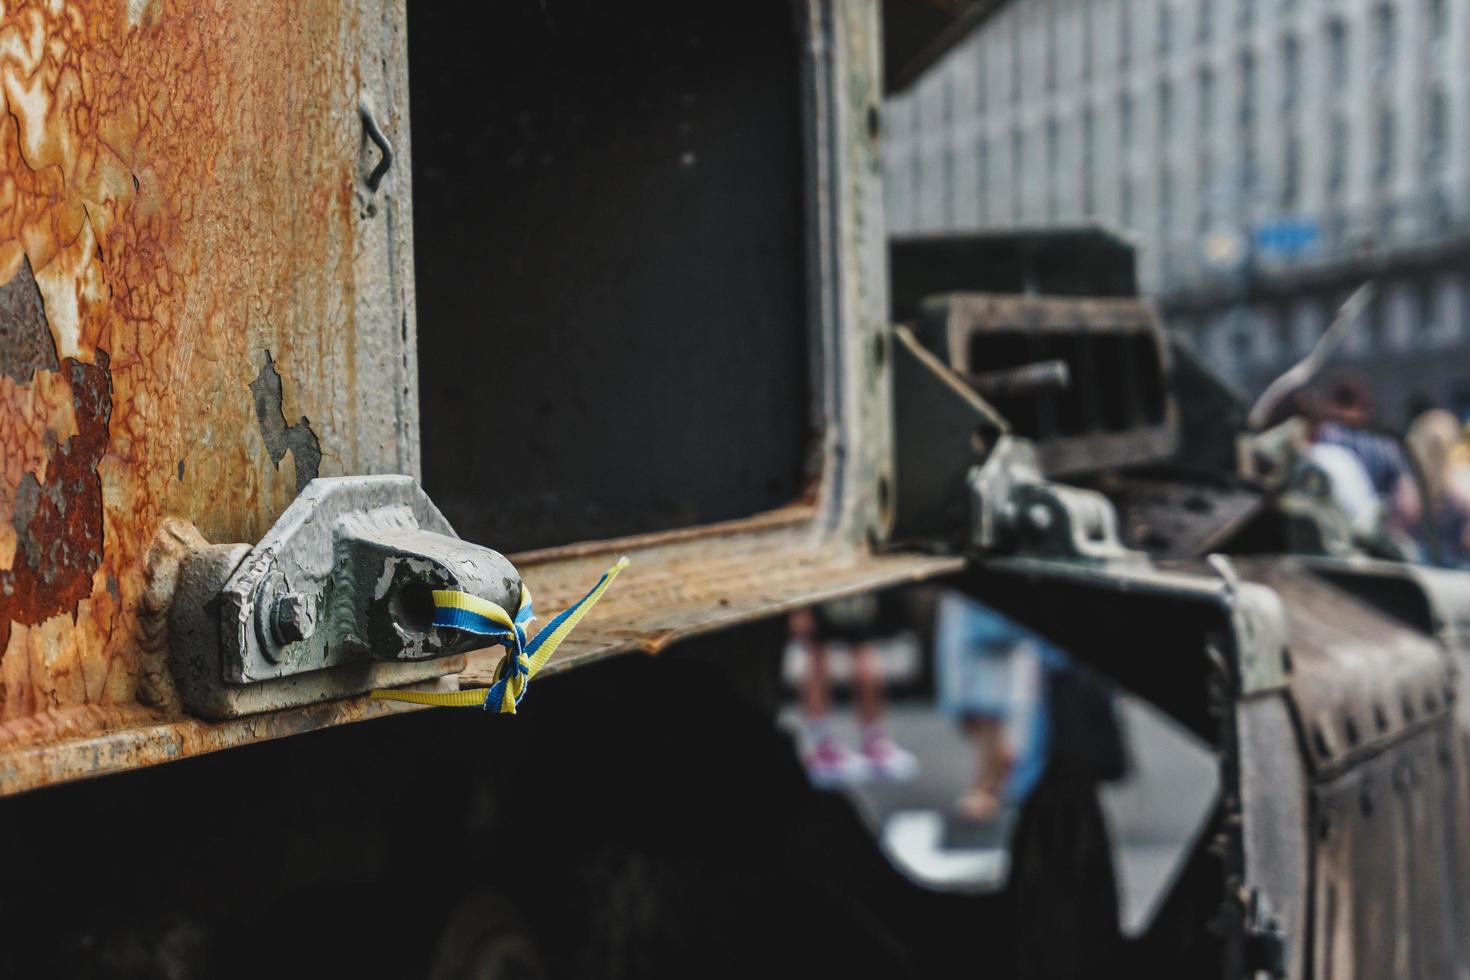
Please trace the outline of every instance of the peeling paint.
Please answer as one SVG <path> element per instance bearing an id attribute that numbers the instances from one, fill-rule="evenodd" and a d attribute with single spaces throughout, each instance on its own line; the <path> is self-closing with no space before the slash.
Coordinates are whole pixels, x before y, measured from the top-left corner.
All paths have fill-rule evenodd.
<path id="1" fill-rule="evenodd" d="M 265 351 L 265 361 L 257 378 L 249 384 L 260 430 L 273 464 L 279 466 L 288 451 L 292 454 L 295 468 L 297 494 L 317 475 L 322 455 L 319 442 L 306 416 L 302 416 L 296 423 L 288 425 L 282 408 L 283 383 L 269 351 Z M 179 475 L 182 480 L 182 462 Z"/>
<path id="2" fill-rule="evenodd" d="M 74 612 L 81 601 L 92 594 L 92 579 L 101 564 L 103 549 L 102 493 L 97 469 L 107 446 L 112 404 L 108 354 L 98 350 L 98 364 L 84 364 L 69 357 L 62 366 L 70 382 L 79 431 L 57 448 L 47 463 L 44 484 L 32 473 L 24 474 L 16 493 L 11 525 L 17 542 L 13 566 L 0 572 L 0 650 L 7 648 L 13 624 L 37 625 L 60 613 Z"/>
<path id="3" fill-rule="evenodd" d="M 45 315 L 40 291 L 28 261 L 22 253 L 18 269 L 8 283 L 0 287 L 0 372 L 20 382 L 31 383 L 37 370 L 55 371 L 58 366 L 57 353 Z"/>
<path id="4" fill-rule="evenodd" d="M 179 716 L 144 611 L 168 581 L 146 571 L 155 536 L 172 516 L 188 521 L 209 541 L 257 541 L 312 474 L 399 472 L 414 459 L 394 426 L 404 411 L 397 401 L 401 304 L 389 291 L 392 263 L 408 260 L 408 214 L 390 182 L 377 201 L 395 213 L 396 229 L 357 218 L 362 126 L 356 106 L 365 87 L 381 93 L 382 122 L 407 152 L 403 36 L 384 27 L 403 12 L 396 0 L 267 0 L 245 5 L 219 0 L 170 5 L 151 0 L 8 0 L 0 6 L 0 746 L 95 734 Z M 269 349 L 281 364 L 311 365 L 290 377 L 276 412 L 285 449 L 261 446 L 267 432 L 243 390 L 258 375 L 260 351 Z"/>

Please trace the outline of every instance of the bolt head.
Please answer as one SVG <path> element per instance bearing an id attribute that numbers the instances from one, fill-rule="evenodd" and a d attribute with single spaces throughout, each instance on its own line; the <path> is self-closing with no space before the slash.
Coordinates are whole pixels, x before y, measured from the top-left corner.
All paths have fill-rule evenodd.
<path id="1" fill-rule="evenodd" d="M 1053 515 L 1049 507 L 1041 503 L 1033 503 L 1027 509 L 1026 514 L 1027 522 L 1035 531 L 1044 533 L 1050 530 L 1053 524 Z"/>
<path id="2" fill-rule="evenodd" d="M 300 642 L 309 638 L 313 635 L 316 625 L 316 599 L 313 595 L 298 593 L 287 593 L 276 601 L 273 613 L 273 625 L 276 638 L 282 643 Z"/>

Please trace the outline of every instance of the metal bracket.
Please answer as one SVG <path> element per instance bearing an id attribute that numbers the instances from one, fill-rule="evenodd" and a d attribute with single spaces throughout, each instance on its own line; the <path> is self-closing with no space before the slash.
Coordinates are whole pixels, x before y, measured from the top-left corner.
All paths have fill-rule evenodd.
<path id="1" fill-rule="evenodd" d="M 416 483 L 407 476 L 359 476 L 312 480 L 256 546 L 224 545 L 200 549 L 184 565 L 170 618 L 174 674 L 187 705 L 197 713 L 223 717 L 353 693 L 373 687 L 430 679 L 461 669 L 458 655 L 486 645 L 483 638 L 433 628 L 433 589 L 463 590 L 513 610 L 519 602 L 521 578 L 509 561 L 495 551 L 462 541 Z"/>
<path id="2" fill-rule="evenodd" d="M 971 523 L 970 545 L 979 551 L 1013 553 L 1032 557 L 1063 559 L 1106 564 L 1147 562 L 1146 555 L 1123 546 L 1118 534 L 1116 512 L 1107 497 L 1093 491 L 1052 483 L 1041 475 L 1035 447 L 1025 439 L 1002 435 L 984 464 L 970 470 Z"/>
<path id="3" fill-rule="evenodd" d="M 513 610 L 519 601 L 520 578 L 512 564 L 497 552 L 462 541 L 412 478 L 401 476 L 361 476 L 313 480 L 254 548 L 221 591 L 221 634 L 225 682 L 248 683 L 350 662 L 364 657 L 401 661 L 424 660 L 484 645 L 472 637 L 432 629 L 432 589 L 466 590 Z"/>

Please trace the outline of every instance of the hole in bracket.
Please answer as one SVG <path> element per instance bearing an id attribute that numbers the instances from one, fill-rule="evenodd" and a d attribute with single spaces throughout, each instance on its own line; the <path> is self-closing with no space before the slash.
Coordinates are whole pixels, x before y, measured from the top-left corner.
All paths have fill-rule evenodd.
<path id="1" fill-rule="evenodd" d="M 432 591 L 428 585 L 418 582 L 410 582 L 402 585 L 395 591 L 392 601 L 392 609 L 394 620 L 404 631 L 414 634 L 423 634 L 431 628 L 435 613 Z"/>

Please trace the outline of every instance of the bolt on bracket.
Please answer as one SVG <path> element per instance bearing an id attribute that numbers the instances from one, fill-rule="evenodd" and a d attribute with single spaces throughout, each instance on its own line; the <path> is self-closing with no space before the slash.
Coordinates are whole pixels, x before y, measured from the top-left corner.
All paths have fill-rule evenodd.
<path id="1" fill-rule="evenodd" d="M 971 507 L 970 547 L 983 554 L 1010 553 L 1032 557 L 1104 564 L 1135 564 L 1146 561 L 1144 554 L 1125 547 L 1118 536 L 1116 513 L 1110 501 L 1097 492 L 1055 483 L 1041 476 L 1034 445 L 1025 439 L 1003 434 L 985 463 L 972 469 L 969 476 Z"/>
<path id="2" fill-rule="evenodd" d="M 174 673 L 187 707 L 210 717 L 226 717 L 438 677 L 462 669 L 462 654 L 486 645 L 483 638 L 433 627 L 435 589 L 466 591 L 514 611 L 520 600 L 521 578 L 510 562 L 496 551 L 462 541 L 413 479 L 402 475 L 313 479 L 255 547 L 222 545 L 201 549 L 184 562 L 169 619 Z"/>

